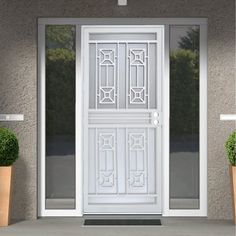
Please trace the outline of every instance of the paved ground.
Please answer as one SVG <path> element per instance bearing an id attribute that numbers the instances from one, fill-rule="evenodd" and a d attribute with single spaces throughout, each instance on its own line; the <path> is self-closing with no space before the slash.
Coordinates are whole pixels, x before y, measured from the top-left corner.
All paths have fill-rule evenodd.
<path id="1" fill-rule="evenodd" d="M 83 218 L 44 218 L 33 221 L 25 221 L 17 222 L 6 228 L 0 228 L 0 236 L 133 236 L 178 236 L 235 236 L 235 227 L 233 226 L 231 221 L 217 221 L 202 219 L 162 219 L 162 226 L 148 227 L 144 227 L 140 226 L 136 227 L 113 227 L 115 226 L 107 227 L 92 227 L 82 226 L 83 222 Z"/>

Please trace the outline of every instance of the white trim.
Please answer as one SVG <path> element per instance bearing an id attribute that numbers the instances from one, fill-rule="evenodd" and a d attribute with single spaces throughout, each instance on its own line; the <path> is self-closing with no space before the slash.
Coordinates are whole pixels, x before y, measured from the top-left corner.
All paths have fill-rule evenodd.
<path id="1" fill-rule="evenodd" d="M 0 121 L 9 121 L 7 122 L 14 121 L 24 121 L 24 114 L 0 114 Z"/>
<path id="2" fill-rule="evenodd" d="M 163 153 L 162 151 L 163 157 L 163 164 L 162 162 L 163 169 L 162 176 L 163 174 L 162 188 L 163 200 L 162 213 L 164 216 L 168 216 L 169 206 L 169 120 L 170 114 L 169 116 L 170 111 L 168 110 L 170 109 L 169 102 L 170 104 L 169 97 L 170 90 L 169 88 L 170 84 L 169 79 L 169 74 L 170 69 L 169 62 L 169 25 L 165 25 L 164 42 L 164 64 L 163 85 L 163 122 L 162 126 L 163 130 L 162 136 L 163 138 L 163 149 L 162 147 Z"/>
<path id="3" fill-rule="evenodd" d="M 38 216 L 42 216 L 44 215 L 45 203 L 45 25 L 39 25 L 38 28 L 38 83 L 39 88 L 38 97 L 38 111 L 39 109 L 38 116 L 38 170 Z"/>
<path id="4" fill-rule="evenodd" d="M 38 101 L 38 110 L 39 108 L 38 116 L 38 120 L 39 124 L 38 129 L 38 141 L 39 139 L 38 148 L 38 211 L 38 217 L 51 216 L 82 216 L 82 207 L 81 203 L 82 199 L 80 195 L 82 191 L 81 180 L 82 182 L 79 172 L 82 164 L 81 161 L 81 149 L 78 147 L 81 147 L 80 143 L 81 141 L 80 135 L 76 135 L 76 151 L 75 157 L 76 161 L 76 180 L 75 209 L 46 209 L 45 201 L 46 191 L 46 187 L 45 180 L 46 182 L 45 173 L 46 175 L 45 167 L 46 163 L 45 158 L 46 158 L 45 145 L 46 136 L 45 131 L 46 126 L 45 115 L 46 103 L 45 71 L 45 67 L 46 63 L 45 58 L 45 25 L 39 25 L 38 28 L 38 76 L 39 80 L 38 84 L 39 86 Z M 77 62 L 80 56 L 78 52 L 80 46 L 78 42 L 76 45 L 76 87 L 79 87 L 81 82 L 78 78 L 80 75 L 80 66 Z M 76 134 L 80 133 L 81 128 L 80 117 L 78 119 L 79 121 L 76 125 Z M 80 107 L 81 103 L 76 103 L 76 119 L 81 110 Z M 77 102 L 81 100 L 81 98 L 77 98 L 83 93 L 80 93 L 76 95 Z M 77 33 L 76 37 L 79 35 Z"/>
<path id="5" fill-rule="evenodd" d="M 83 170 L 84 170 L 82 175 L 83 181 L 83 209 L 84 211 L 84 206 L 88 204 L 87 199 L 85 193 L 88 192 L 86 181 L 84 177 L 84 173 L 88 173 L 88 164 L 85 160 L 84 154 L 85 156 L 87 152 L 88 154 L 88 131 L 87 133 L 88 127 L 88 111 L 89 103 L 88 96 L 84 96 L 83 99 L 83 130 L 86 132 L 83 132 L 83 141 L 84 139 L 83 146 Z M 89 34 L 84 32 L 83 26 L 81 26 L 81 44 L 82 46 L 81 51 L 82 63 L 83 63 L 82 67 L 83 85 L 83 93 L 88 94 L 89 94 L 89 87 L 85 85 L 87 85 L 89 80 L 89 76 L 86 77 L 87 74 L 84 72 L 88 70 L 88 65 L 89 61 L 87 56 L 85 59 L 85 55 L 89 55 L 88 52 L 89 51 L 88 44 L 85 43 L 89 41 Z"/>
<path id="6" fill-rule="evenodd" d="M 110 33 L 117 33 L 121 31 L 121 32 L 128 33 L 136 33 L 138 28 L 142 30 L 142 33 L 157 33 L 152 31 L 155 29 L 163 29 L 163 26 L 161 25 L 144 25 L 146 26 L 140 25 L 100 25 L 83 25 L 81 26 L 82 30 L 84 30 L 90 32 L 90 30 L 93 30 L 93 33 L 106 33 L 108 29 Z M 121 40 L 123 42 L 127 42 L 127 40 Z M 135 42 L 135 40 L 131 40 L 131 42 Z M 145 40 L 145 42 L 148 42 L 150 40 Z M 152 41 L 156 42 L 156 40 L 154 40 Z M 117 41 L 114 42 L 119 42 L 119 40 Z M 94 41 L 92 40 L 91 40 L 92 42 Z M 139 39 L 138 42 L 140 41 Z M 89 41 L 90 43 L 90 40 Z"/>
<path id="7" fill-rule="evenodd" d="M 207 25 L 200 25 L 200 64 L 199 62 L 200 68 L 200 98 L 199 96 L 200 102 L 200 151 L 199 155 L 200 159 L 200 206 L 199 215 L 203 216 L 207 216 L 207 189 L 207 134 Z"/>
<path id="8" fill-rule="evenodd" d="M 236 114 L 221 114 L 220 116 L 220 120 L 225 121 L 236 121 Z"/>
<path id="9" fill-rule="evenodd" d="M 126 6 L 127 4 L 127 0 L 118 0 L 118 6 Z"/>
<path id="10" fill-rule="evenodd" d="M 38 216 L 81 216 L 83 203 L 82 195 L 83 189 L 83 165 L 82 154 L 83 150 L 80 149 L 82 142 L 82 131 L 84 117 L 80 114 L 84 110 L 82 96 L 84 89 L 82 79 L 82 63 L 79 43 L 76 46 L 76 88 L 77 92 L 76 97 L 76 167 L 76 210 L 46 210 L 45 207 L 45 25 L 60 25 L 71 24 L 76 25 L 76 30 L 77 43 L 80 36 L 78 32 L 81 25 L 124 25 L 143 25 L 152 27 L 152 25 L 165 25 L 165 29 L 164 44 L 165 48 L 164 55 L 164 68 L 163 83 L 162 87 L 164 92 L 163 95 L 163 146 L 162 150 L 163 154 L 163 161 L 162 165 L 163 169 L 163 197 L 163 216 L 207 216 L 207 19 L 205 18 L 38 18 L 38 76 L 39 80 L 38 105 L 38 158 Z M 200 210 L 170 210 L 169 207 L 169 30 L 169 25 L 200 25 Z M 81 51 L 84 50 L 82 46 Z"/>
<path id="11" fill-rule="evenodd" d="M 78 216 L 82 216 L 83 214 L 83 177 L 82 179 L 83 173 L 83 154 L 82 156 L 83 150 L 83 143 L 82 139 L 83 131 L 83 118 L 81 115 L 83 111 L 82 106 L 83 108 L 83 86 L 82 65 L 82 60 L 80 50 L 81 52 L 81 27 L 78 25 L 76 25 L 76 82 L 75 80 L 76 86 L 76 92 L 75 90 L 76 96 L 76 125 L 75 123 L 76 129 L 76 138 L 75 136 L 76 142 L 76 181 L 75 179 L 76 187 L 76 209 L 78 212 Z"/>
<path id="12" fill-rule="evenodd" d="M 199 176 L 199 184 L 200 198 L 199 196 L 200 205 L 199 209 L 170 209 L 169 202 L 169 108 L 170 104 L 169 99 L 169 74 L 167 77 L 167 73 L 169 73 L 169 32 L 166 32 L 166 38 L 165 42 L 167 43 L 165 50 L 166 50 L 165 55 L 165 80 L 166 86 L 162 89 L 165 91 L 164 102 L 166 110 L 164 112 L 165 119 L 164 120 L 164 126 L 165 132 L 163 132 L 164 138 L 164 153 L 163 157 L 165 162 L 163 167 L 164 169 L 164 192 L 163 190 L 164 197 L 164 201 L 163 216 L 196 216 L 207 217 L 207 24 L 200 24 L 200 63 L 199 86 L 200 112 L 199 116 L 200 124 L 200 134 L 199 139 L 200 139 L 199 162 L 200 162 L 199 167 L 200 171 Z"/>
<path id="13" fill-rule="evenodd" d="M 156 149 L 157 147 L 156 156 L 156 166 L 157 164 L 156 171 L 157 171 L 156 178 L 157 192 L 159 195 L 161 208 L 161 212 L 162 214 L 163 202 L 163 195 L 162 191 L 163 181 L 163 167 L 162 169 L 163 161 L 163 157 L 162 153 L 163 151 L 162 146 L 163 148 L 164 143 L 162 139 L 163 131 L 162 121 L 163 102 L 163 91 L 162 86 L 163 86 L 164 68 L 164 50 L 165 44 L 164 40 L 165 28 L 163 24 L 162 26 L 158 26 L 162 29 L 160 34 L 156 34 L 157 40 L 159 42 L 156 49 L 158 71 L 157 72 L 157 86 L 156 91 L 157 95 L 156 97 L 157 109 L 161 111 L 159 111 L 160 120 L 160 124 L 156 129 Z M 159 50 L 162 53 L 158 53 Z"/>

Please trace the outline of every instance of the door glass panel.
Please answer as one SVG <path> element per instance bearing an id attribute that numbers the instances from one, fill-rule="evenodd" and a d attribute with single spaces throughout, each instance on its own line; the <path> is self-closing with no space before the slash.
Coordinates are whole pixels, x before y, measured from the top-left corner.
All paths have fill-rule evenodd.
<path id="1" fill-rule="evenodd" d="M 46 27 L 46 209 L 75 209 L 75 26 L 65 25 L 63 26 L 51 25 Z"/>
<path id="2" fill-rule="evenodd" d="M 157 60 L 156 56 L 157 52 L 157 40 L 143 40 L 145 35 L 152 38 L 153 34 L 135 34 L 132 38 L 129 33 L 126 37 L 130 37 L 130 40 L 114 40 L 114 34 L 110 34 L 109 38 L 113 38 L 113 42 L 106 42 L 107 38 L 109 34 L 91 34 L 94 40 L 90 40 L 90 48 L 89 53 L 90 75 L 89 92 L 90 90 L 89 103 L 90 109 L 147 109 L 155 109 L 157 105 L 156 91 L 157 87 L 157 67 L 156 69 Z M 140 35 L 144 36 L 140 40 Z M 104 39 L 102 40 L 101 35 Z"/>
<path id="3" fill-rule="evenodd" d="M 171 26 L 170 29 L 170 209 L 199 209 L 199 26 Z"/>

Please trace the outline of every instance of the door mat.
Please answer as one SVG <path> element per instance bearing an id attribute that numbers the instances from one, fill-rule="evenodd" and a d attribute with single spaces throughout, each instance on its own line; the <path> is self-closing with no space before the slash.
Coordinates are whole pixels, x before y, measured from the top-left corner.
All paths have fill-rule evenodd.
<path id="1" fill-rule="evenodd" d="M 149 225 L 160 226 L 161 224 L 161 220 L 159 219 L 85 219 L 84 221 L 84 225 L 89 226 L 114 226 L 118 225 L 131 226 L 135 225 L 136 226 L 151 226 Z"/>

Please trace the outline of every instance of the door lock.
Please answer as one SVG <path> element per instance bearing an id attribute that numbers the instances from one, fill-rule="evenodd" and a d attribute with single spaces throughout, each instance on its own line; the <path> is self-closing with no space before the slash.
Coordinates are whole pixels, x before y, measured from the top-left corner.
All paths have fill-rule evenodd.
<path id="1" fill-rule="evenodd" d="M 158 126 L 161 125 L 161 113 L 157 111 L 153 111 L 152 114 L 152 123 L 154 126 Z"/>

